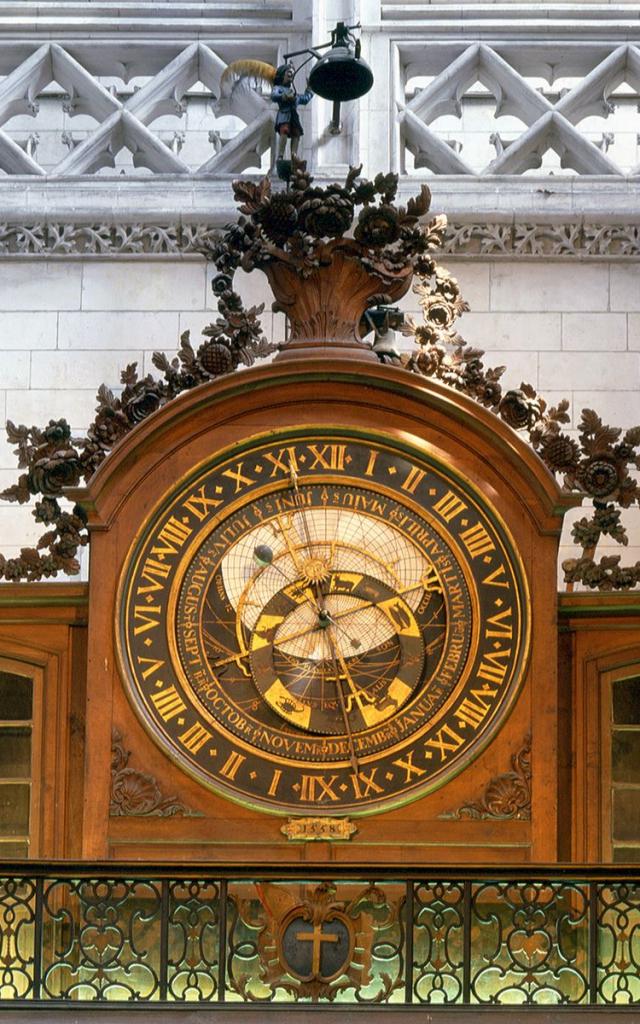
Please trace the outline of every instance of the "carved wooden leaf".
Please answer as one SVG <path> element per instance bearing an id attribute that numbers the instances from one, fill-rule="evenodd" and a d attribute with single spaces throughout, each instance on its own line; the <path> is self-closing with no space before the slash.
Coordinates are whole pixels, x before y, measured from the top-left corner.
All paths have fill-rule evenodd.
<path id="1" fill-rule="evenodd" d="M 239 207 L 241 213 L 250 214 L 255 212 L 264 200 L 269 196 L 271 188 L 270 181 L 266 176 L 259 183 L 237 180 L 232 183 L 235 201 L 241 204 Z"/>
<path id="2" fill-rule="evenodd" d="M 431 203 L 431 193 L 427 185 L 423 184 L 418 196 L 410 198 L 407 203 L 407 213 L 413 217 L 419 217 L 425 215 L 429 210 Z"/>
<path id="3" fill-rule="evenodd" d="M 121 382 L 126 386 L 132 386 L 138 381 L 137 366 L 137 362 L 130 363 L 121 372 Z"/>
<path id="4" fill-rule="evenodd" d="M 549 419 L 558 423 L 566 423 L 570 422 L 570 416 L 567 410 L 569 409 L 570 403 L 568 399 L 562 399 L 556 407 L 549 408 Z"/>
<path id="5" fill-rule="evenodd" d="M 345 180 L 345 189 L 350 191 L 354 184 L 356 180 L 360 175 L 362 170 L 362 163 L 356 167 L 350 166 L 349 171 Z"/>
<path id="6" fill-rule="evenodd" d="M 621 432 L 621 428 L 613 428 L 603 424 L 601 419 L 593 410 L 585 409 L 582 414 L 579 430 L 584 450 L 588 453 L 601 452 L 617 441 Z"/>
<path id="7" fill-rule="evenodd" d="M 170 370 L 172 364 L 164 353 L 154 352 L 152 355 L 152 363 L 156 368 L 165 373 Z"/>
<path id="8" fill-rule="evenodd" d="M 6 425 L 6 432 L 9 443 L 18 444 L 27 440 L 29 433 L 29 429 L 23 425 L 16 426 L 11 420 L 7 420 Z"/>
<path id="9" fill-rule="evenodd" d="M 624 436 L 624 444 L 635 446 L 640 445 L 640 426 L 636 426 L 627 430 Z"/>
<path id="10" fill-rule="evenodd" d="M 0 499 L 12 502 L 16 502 L 23 504 L 29 501 L 31 497 L 31 493 L 26 485 L 19 482 L 0 492 Z"/>
<path id="11" fill-rule="evenodd" d="M 107 407 L 113 409 L 117 409 L 117 401 L 112 391 L 105 384 L 101 384 L 97 393 L 98 400 L 101 406 Z"/>

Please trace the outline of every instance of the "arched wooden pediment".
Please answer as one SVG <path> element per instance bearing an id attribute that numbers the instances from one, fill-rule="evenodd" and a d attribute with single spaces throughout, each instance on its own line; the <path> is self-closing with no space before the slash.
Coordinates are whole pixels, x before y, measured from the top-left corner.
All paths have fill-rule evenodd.
<path id="1" fill-rule="evenodd" d="M 524 438 L 477 402 L 439 382 L 393 367 L 349 361 L 308 360 L 303 363 L 278 363 L 238 372 L 185 393 L 145 420 L 121 441 L 95 474 L 85 492 L 77 492 L 90 513 L 92 528 L 108 529 L 138 486 L 143 486 L 147 502 L 152 493 L 163 494 L 172 479 L 203 462 L 215 452 L 251 436 L 279 428 L 332 425 L 375 430 L 395 436 L 409 436 L 436 457 L 457 468 L 501 505 L 513 505 L 514 514 L 525 516 L 540 533 L 559 533 L 564 512 L 577 503 L 576 497 L 562 492 L 557 482 Z"/>

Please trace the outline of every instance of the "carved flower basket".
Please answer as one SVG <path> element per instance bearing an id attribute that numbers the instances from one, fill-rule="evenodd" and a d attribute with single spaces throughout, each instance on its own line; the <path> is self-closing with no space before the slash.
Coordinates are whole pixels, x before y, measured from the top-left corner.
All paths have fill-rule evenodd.
<path id="1" fill-rule="evenodd" d="M 262 266 L 276 299 L 272 309 L 286 313 L 289 320 L 290 334 L 276 359 L 317 356 L 322 348 L 332 350 L 344 357 L 377 359 L 368 342 L 360 338 L 359 325 L 366 308 L 377 302 L 394 303 L 410 289 L 414 271 L 409 264 L 395 271 L 379 264 L 379 272 L 363 265 L 362 256 L 365 252 L 371 260 L 371 250 L 354 241 L 340 239 L 323 247 L 319 265 L 306 276 L 301 275 L 293 260 L 277 258 Z"/>

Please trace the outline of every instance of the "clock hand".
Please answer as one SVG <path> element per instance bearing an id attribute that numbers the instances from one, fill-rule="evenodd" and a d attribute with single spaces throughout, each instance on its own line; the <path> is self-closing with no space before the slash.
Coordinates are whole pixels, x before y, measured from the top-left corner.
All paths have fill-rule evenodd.
<path id="1" fill-rule="evenodd" d="M 294 493 L 296 504 L 301 515 L 303 527 L 309 560 L 313 558 L 313 551 L 312 542 L 307 520 L 306 512 L 298 484 L 298 476 L 293 462 L 290 459 L 290 477 Z M 315 587 L 317 598 L 317 609 L 321 615 L 325 608 L 324 597 L 321 582 L 316 579 Z"/>
<path id="2" fill-rule="evenodd" d="M 347 682 L 350 690 L 349 703 L 353 700 L 361 712 L 363 712 L 363 703 L 362 690 L 358 688 L 352 677 L 347 664 L 344 658 L 339 651 L 336 651 L 337 657 L 342 669 L 343 675 Z M 372 698 L 367 694 L 368 701 L 371 702 Z"/>
<path id="3" fill-rule="evenodd" d="M 381 602 L 372 600 L 370 601 L 364 601 L 360 604 L 352 608 L 339 612 L 331 613 L 325 608 L 321 610 L 321 622 L 315 624 L 304 629 L 277 639 L 277 643 L 281 645 L 304 636 L 317 630 L 325 627 L 327 622 L 334 625 L 338 630 L 337 620 L 353 615 L 363 610 L 378 606 L 377 605 Z M 401 596 L 421 588 L 423 584 L 416 584 L 402 590 L 397 591 L 397 596 Z M 349 636 L 343 629 L 343 631 L 354 647 L 360 646 L 360 642 Z"/>
<path id="4" fill-rule="evenodd" d="M 294 545 L 291 540 L 289 533 L 291 526 L 292 514 L 280 515 L 279 513 L 276 517 L 279 529 L 283 537 L 291 558 L 298 573 L 302 572 L 302 566 Z"/>
<path id="5" fill-rule="evenodd" d="M 360 640 L 349 635 L 345 629 L 337 624 L 336 619 L 350 613 L 342 613 L 342 616 L 335 616 L 327 611 L 325 609 L 325 615 L 328 622 L 333 625 L 337 632 L 341 633 L 349 642 L 352 647 L 356 650 L 362 646 Z"/>
<path id="6" fill-rule="evenodd" d="M 326 630 L 326 634 L 333 664 L 336 687 L 338 698 L 346 732 L 351 764 L 357 779 L 359 769 L 351 728 L 341 683 L 341 676 L 338 665 L 338 657 L 336 647 L 331 632 L 332 628 L 330 624 Z"/>
<path id="7" fill-rule="evenodd" d="M 294 465 L 290 460 L 290 477 L 292 486 L 294 491 L 294 495 L 297 507 L 301 514 L 308 552 L 308 556 L 312 557 L 312 546 L 310 534 L 306 517 L 306 512 L 298 484 L 298 476 Z"/>
<path id="8" fill-rule="evenodd" d="M 289 516 L 289 523 L 287 526 L 287 519 L 283 516 L 277 515 L 278 525 L 296 570 L 302 580 L 304 576 L 304 569 L 289 535 L 289 530 L 291 526 L 291 517 Z M 267 563 L 262 563 L 254 552 L 254 556 L 259 564 L 271 564 L 278 568 L 273 562 L 273 550 L 266 545 L 260 545 L 255 549 L 257 553 L 259 548 L 266 553 L 270 553 L 271 562 Z M 317 601 L 313 598 L 313 594 L 310 589 L 307 596 L 318 612 L 320 611 L 320 607 Z M 294 583 L 298 580 L 289 580 L 282 571 L 278 570 L 283 577 L 290 583 Z M 303 517 L 303 521 L 306 527 L 306 521 Z M 299 503 L 296 499 L 299 508 Z"/>
<path id="9" fill-rule="evenodd" d="M 277 644 L 280 646 L 310 634 L 326 627 L 327 623 L 331 624 L 342 631 L 354 648 L 361 646 L 360 641 L 353 638 L 338 626 L 337 620 L 353 615 L 363 610 L 375 607 L 381 602 L 378 601 L 363 601 L 362 603 L 352 608 L 339 612 L 329 613 L 325 606 L 319 614 L 320 621 L 295 632 L 277 638 Z M 399 597 L 420 588 L 423 584 L 416 584 L 397 592 Z"/>

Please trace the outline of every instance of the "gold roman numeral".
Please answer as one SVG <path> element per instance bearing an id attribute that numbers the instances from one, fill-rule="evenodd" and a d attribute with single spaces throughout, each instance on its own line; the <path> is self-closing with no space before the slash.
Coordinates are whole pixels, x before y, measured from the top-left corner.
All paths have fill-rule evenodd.
<path id="1" fill-rule="evenodd" d="M 151 695 L 151 699 L 160 716 L 164 721 L 168 721 L 186 710 L 186 705 L 173 685 L 172 685 Z"/>
<path id="2" fill-rule="evenodd" d="M 212 733 L 207 730 L 197 722 L 177 738 L 183 745 L 187 749 L 193 754 L 197 754 L 200 750 L 212 737 Z"/>
<path id="3" fill-rule="evenodd" d="M 407 476 L 401 486 L 403 490 L 411 494 L 414 494 L 418 486 L 426 475 L 426 472 L 414 466 L 412 466 Z"/>
<path id="4" fill-rule="evenodd" d="M 161 606 L 157 605 L 135 605 L 133 611 L 134 622 L 139 622 L 140 624 L 134 626 L 134 635 L 136 636 L 149 630 L 158 627 L 160 623 Z"/>
<path id="5" fill-rule="evenodd" d="M 433 510 L 447 523 L 451 521 L 468 507 L 459 497 L 449 490 L 433 505 Z"/>
<path id="6" fill-rule="evenodd" d="M 378 770 L 378 767 L 373 767 L 368 774 L 363 770 L 359 770 L 357 777 L 354 772 L 350 777 L 354 791 L 354 795 L 356 799 L 364 799 L 368 797 L 371 792 L 376 793 L 380 793 L 384 792 L 383 788 L 374 781 L 375 775 Z"/>
<path id="7" fill-rule="evenodd" d="M 185 509 L 194 515 L 202 522 L 209 514 L 209 509 L 215 510 L 223 503 L 222 499 L 209 498 L 205 494 L 205 484 L 195 491 L 187 498 L 183 504 Z"/>
<path id="8" fill-rule="evenodd" d="M 365 476 L 372 476 L 374 471 L 375 464 L 379 454 L 379 452 L 373 449 L 369 449 L 369 458 L 365 472 Z"/>
<path id="9" fill-rule="evenodd" d="M 337 774 L 329 777 L 322 775 L 301 775 L 299 800 L 304 801 L 320 803 L 326 800 L 337 801 L 340 800 L 333 788 L 338 778 Z"/>
<path id="10" fill-rule="evenodd" d="M 222 471 L 222 476 L 227 476 L 235 482 L 235 493 L 237 493 L 245 487 L 252 485 L 256 482 L 253 479 L 243 474 L 242 471 L 244 463 L 240 460 L 237 464 L 235 469 L 226 469 Z"/>
<path id="11" fill-rule="evenodd" d="M 295 474 L 298 469 L 297 464 L 295 447 L 280 448 L 277 455 L 270 453 L 265 453 L 264 457 L 267 462 L 272 464 L 273 468 L 270 477 L 273 478 L 279 471 L 288 477 L 292 470 Z M 285 459 L 285 453 L 287 458 Z"/>
<path id="12" fill-rule="evenodd" d="M 192 533 L 192 528 L 183 523 L 174 516 L 171 516 L 159 531 L 156 537 L 156 542 L 151 549 L 151 554 L 156 554 L 161 561 L 166 555 L 175 555 Z"/>
<path id="13" fill-rule="evenodd" d="M 148 667 L 142 670 L 142 678 L 146 680 L 150 676 L 161 668 L 165 663 L 165 661 L 161 659 L 148 658 L 138 655 L 137 656 L 137 661 L 140 666 L 147 665 Z"/>
<path id="14" fill-rule="evenodd" d="M 279 769 L 275 769 L 273 773 L 272 779 L 268 791 L 268 795 L 274 797 L 276 796 L 279 783 L 283 772 Z"/>
<path id="15" fill-rule="evenodd" d="M 504 588 L 509 588 L 510 584 L 506 577 L 505 565 L 501 564 L 486 577 L 482 580 L 482 584 Z"/>
<path id="16" fill-rule="evenodd" d="M 506 660 L 511 656 L 511 647 L 501 650 L 483 654 L 481 663 L 476 676 L 494 684 L 501 684 L 504 680 L 506 674 L 507 666 Z M 505 659 L 504 663 L 501 659 Z"/>
<path id="17" fill-rule="evenodd" d="M 246 759 L 245 756 L 234 750 L 232 750 L 224 765 L 220 769 L 220 774 L 231 780 L 235 780 L 236 775 L 238 770 Z"/>
<path id="18" fill-rule="evenodd" d="M 513 609 L 511 606 L 492 616 L 487 618 L 487 627 L 484 634 L 485 638 L 494 638 L 511 639 L 513 635 L 513 628 L 512 623 Z"/>
<path id="19" fill-rule="evenodd" d="M 140 579 L 146 581 L 145 585 L 139 584 L 136 590 L 136 594 L 143 594 L 164 589 L 165 582 L 172 570 L 172 566 L 152 558 L 148 557 L 143 564 L 140 575 Z"/>
<path id="20" fill-rule="evenodd" d="M 470 697 L 466 697 L 455 710 L 454 714 L 458 720 L 458 724 L 462 727 L 467 724 L 477 729 L 486 716 L 491 706 L 485 699 L 485 697 L 492 697 L 497 694 L 498 690 L 490 690 L 487 686 L 486 690 L 480 690 L 474 689 L 472 692 L 474 700 Z"/>
<path id="21" fill-rule="evenodd" d="M 456 733 L 450 726 L 444 725 L 439 731 L 435 738 L 426 741 L 425 747 L 430 747 L 438 751 L 442 762 L 448 760 L 448 752 L 455 752 L 464 742 L 463 738 Z M 428 757 L 430 752 L 426 752 Z"/>
<path id="22" fill-rule="evenodd" d="M 406 775 L 405 780 L 404 779 L 406 785 L 412 780 L 413 776 L 420 777 L 425 774 L 425 770 L 413 764 L 414 751 L 410 751 L 405 758 L 399 758 L 393 761 L 392 763 L 405 771 Z"/>
<path id="23" fill-rule="evenodd" d="M 346 444 L 327 444 L 322 446 L 310 444 L 308 446 L 309 453 L 314 456 L 314 461 L 309 468 L 312 470 L 318 468 L 336 471 L 343 471 L 346 448 Z"/>
<path id="24" fill-rule="evenodd" d="M 495 546 L 485 528 L 480 522 L 460 533 L 460 538 L 472 558 L 486 554 L 490 551 L 495 550 Z"/>

